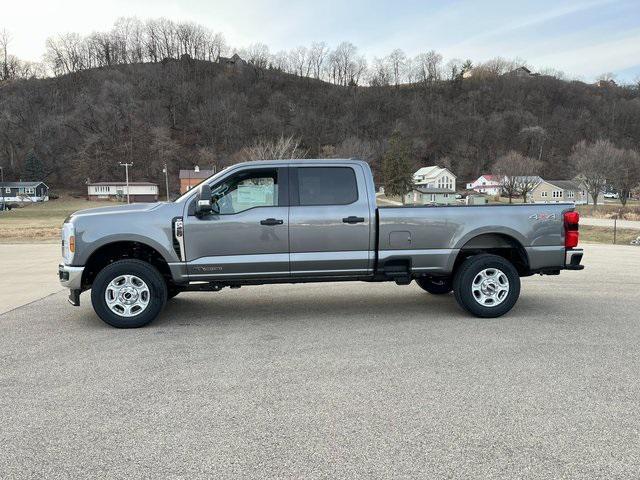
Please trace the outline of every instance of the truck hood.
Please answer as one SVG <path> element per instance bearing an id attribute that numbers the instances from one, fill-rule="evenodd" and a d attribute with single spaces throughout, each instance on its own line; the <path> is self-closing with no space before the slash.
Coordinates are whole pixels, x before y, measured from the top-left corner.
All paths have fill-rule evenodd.
<path id="1" fill-rule="evenodd" d="M 160 202 L 155 203 L 139 203 L 115 206 L 93 208 L 76 211 L 70 216 L 75 218 L 80 217 L 93 216 L 117 214 L 122 214 L 138 212 L 153 211 L 165 203 Z"/>

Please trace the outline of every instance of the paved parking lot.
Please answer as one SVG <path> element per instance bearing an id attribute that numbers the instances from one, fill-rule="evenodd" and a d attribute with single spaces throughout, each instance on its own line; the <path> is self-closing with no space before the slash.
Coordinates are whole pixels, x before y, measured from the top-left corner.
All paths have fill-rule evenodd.
<path id="1" fill-rule="evenodd" d="M 105 325 L 93 314 L 85 292 L 81 308 L 70 307 L 61 292 L 0 316 L 0 478 L 483 478 L 636 478 L 640 469 L 640 247 L 587 246 L 586 271 L 523 279 L 523 295 L 512 313 L 500 319 L 482 320 L 463 315 L 451 297 L 431 297 L 416 286 L 400 287 L 390 284 L 336 284 L 250 287 L 213 294 L 186 294 L 175 298 L 159 321 L 141 330 L 116 330 Z"/>

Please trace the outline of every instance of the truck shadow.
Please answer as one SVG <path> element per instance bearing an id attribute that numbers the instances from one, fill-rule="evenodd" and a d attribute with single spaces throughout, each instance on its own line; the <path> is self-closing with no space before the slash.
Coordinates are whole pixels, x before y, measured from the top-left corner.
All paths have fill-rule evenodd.
<path id="1" fill-rule="evenodd" d="M 461 309 L 452 294 L 442 295 L 430 295 L 416 287 L 398 288 L 391 285 L 382 290 L 377 286 L 374 291 L 349 293 L 349 287 L 329 296 L 320 291 L 298 291 L 291 295 L 270 291 L 274 295 L 265 295 L 255 287 L 242 288 L 242 292 L 221 292 L 213 294 L 192 293 L 182 294 L 168 303 L 164 313 L 152 324 L 167 326 L 178 324 L 182 325 L 245 322 L 296 322 L 344 320 L 355 319 L 361 322 L 421 320 L 425 321 L 460 320 L 492 321 L 492 319 L 477 319 Z M 514 308 L 505 318 L 527 317 L 538 318 L 547 314 L 545 307 L 525 297 L 520 299 Z M 549 309 L 562 306 L 549 303 Z"/>

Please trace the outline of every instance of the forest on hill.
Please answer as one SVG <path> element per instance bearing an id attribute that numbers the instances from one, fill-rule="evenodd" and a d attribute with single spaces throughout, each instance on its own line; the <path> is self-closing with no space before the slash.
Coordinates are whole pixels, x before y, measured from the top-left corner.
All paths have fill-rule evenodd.
<path id="1" fill-rule="evenodd" d="M 0 165 L 7 180 L 33 175 L 33 160 L 25 167 L 25 158 L 37 158 L 38 168 L 49 185 L 81 190 L 86 182 L 119 179 L 124 175 L 119 161 L 133 161 L 132 180 L 163 182 L 162 168 L 166 163 L 171 176 L 176 178 L 179 168 L 225 166 L 245 159 L 247 149 L 260 142 L 291 136 L 299 141 L 299 149 L 308 157 L 358 157 L 370 162 L 379 182 L 380 162 L 388 147 L 389 138 L 396 131 L 408 142 L 412 168 L 431 164 L 450 167 L 462 181 L 488 171 L 500 156 L 512 150 L 541 161 L 540 175 L 550 178 L 571 178 L 575 174 L 568 160 L 574 146 L 583 140 L 607 139 L 620 148 L 640 150 L 640 91 L 637 86 L 593 85 L 546 76 L 482 75 L 465 79 L 460 73 L 449 79 L 425 79 L 399 85 L 372 82 L 368 85 L 343 84 L 287 73 L 270 65 L 259 66 L 243 62 L 232 64 L 223 59 L 210 61 L 184 55 L 179 59 L 95 67 L 47 78 L 11 79 L 0 83 Z"/>

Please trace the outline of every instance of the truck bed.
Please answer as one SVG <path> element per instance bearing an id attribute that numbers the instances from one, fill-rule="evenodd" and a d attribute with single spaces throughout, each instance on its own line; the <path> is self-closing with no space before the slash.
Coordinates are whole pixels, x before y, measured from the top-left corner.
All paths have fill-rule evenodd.
<path id="1" fill-rule="evenodd" d="M 549 204 L 495 205 L 463 206 L 399 206 L 381 207 L 377 208 L 378 238 L 378 265 L 382 266 L 396 259 L 411 258 L 410 270 L 415 273 L 426 272 L 447 274 L 452 271 L 458 252 L 464 248 L 479 248 L 483 242 L 494 246 L 496 241 L 523 248 L 528 257 L 530 270 L 536 271 L 564 265 L 564 242 L 563 213 L 574 210 L 574 204 Z"/>

